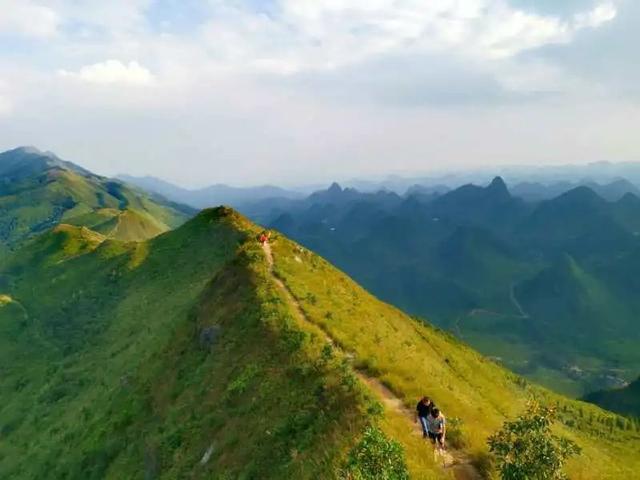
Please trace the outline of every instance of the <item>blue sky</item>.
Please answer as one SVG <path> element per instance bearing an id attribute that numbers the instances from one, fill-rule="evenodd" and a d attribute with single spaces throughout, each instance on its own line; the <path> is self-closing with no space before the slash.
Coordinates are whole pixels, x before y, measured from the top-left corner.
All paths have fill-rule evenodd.
<path id="1" fill-rule="evenodd" d="M 3 0 L 0 23 L 0 149 L 26 144 L 49 150 L 103 174 L 151 174 L 191 186 L 220 182 L 236 184 L 281 183 L 318 183 L 357 176 L 423 173 L 491 165 L 581 163 L 603 160 L 640 160 L 640 145 L 635 139 L 640 117 L 640 67 L 634 47 L 639 44 L 640 4 L 630 0 L 165 0 Z"/>

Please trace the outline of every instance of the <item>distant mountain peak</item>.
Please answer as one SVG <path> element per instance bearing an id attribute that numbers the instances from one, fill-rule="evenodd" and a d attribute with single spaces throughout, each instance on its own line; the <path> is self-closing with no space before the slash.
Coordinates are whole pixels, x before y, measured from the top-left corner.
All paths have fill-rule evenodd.
<path id="1" fill-rule="evenodd" d="M 557 197 L 557 200 L 564 200 L 587 201 L 600 201 L 604 202 L 604 199 L 597 194 L 593 189 L 587 186 L 582 185 L 572 189 Z"/>
<path id="2" fill-rule="evenodd" d="M 330 193 L 340 193 L 343 191 L 342 187 L 336 182 L 333 182 L 327 191 Z"/>
<path id="3" fill-rule="evenodd" d="M 36 147 L 32 146 L 21 146 L 16 148 L 15 147 L 14 151 L 17 152 L 29 154 L 34 154 L 41 155 L 44 153 Z"/>
<path id="4" fill-rule="evenodd" d="M 50 151 L 43 151 L 38 148 L 34 146 L 26 145 L 28 146 L 21 146 L 9 151 L 14 153 L 23 155 L 43 157 L 49 159 L 59 161 L 61 160 L 56 154 Z"/>
<path id="5" fill-rule="evenodd" d="M 508 194 L 508 188 L 505 182 L 501 176 L 496 176 L 492 181 L 487 188 L 490 190 Z"/>
<path id="6" fill-rule="evenodd" d="M 621 204 L 638 205 L 640 202 L 640 197 L 639 197 L 635 194 L 631 192 L 627 192 L 618 200 L 617 204 Z"/>
<path id="7" fill-rule="evenodd" d="M 87 176 L 93 174 L 89 171 L 71 162 L 63 160 L 54 153 L 50 151 L 42 151 L 36 147 L 32 146 L 22 146 L 0 153 L 0 174 L 7 175 L 11 174 L 20 176 L 29 175 L 38 172 L 43 172 L 52 168 L 70 170 L 76 173 Z"/>

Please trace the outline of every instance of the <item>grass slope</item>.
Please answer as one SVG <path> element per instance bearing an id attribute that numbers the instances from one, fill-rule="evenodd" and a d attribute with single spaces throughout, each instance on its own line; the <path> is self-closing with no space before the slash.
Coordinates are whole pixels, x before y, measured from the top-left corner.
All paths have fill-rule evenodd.
<path id="1" fill-rule="evenodd" d="M 59 226 L 0 263 L 0 445 L 0 478 L 34 479 L 211 478 L 219 479 L 338 478 L 346 457 L 371 421 L 404 446 L 412 479 L 450 478 L 452 473 L 436 465 L 408 419 L 396 411 L 382 407 L 375 391 L 361 381 L 358 372 L 381 381 L 410 408 L 424 392 L 435 398 L 452 422 L 451 443 L 468 452 L 480 468 L 487 465 L 485 439 L 504 419 L 517 414 L 531 395 L 559 406 L 563 423 L 559 430 L 575 439 L 586 452 L 570 466 L 573 479 L 630 478 L 640 465 L 637 432 L 618 427 L 619 418 L 587 404 L 571 401 L 531 386 L 449 336 L 377 300 L 323 260 L 282 237 L 273 240 L 274 271 L 302 308 L 302 317 L 276 281 L 256 240 L 257 228 L 232 211 L 223 208 L 205 211 L 179 229 L 138 244 L 112 240 L 78 226 Z"/>
<path id="2" fill-rule="evenodd" d="M 624 421 L 587 404 L 567 399 L 531 385 L 521 378 L 508 372 L 464 345 L 448 334 L 409 317 L 392 307 L 377 300 L 325 261 L 283 239 L 279 239 L 274 250 L 278 275 L 285 280 L 310 318 L 356 358 L 356 367 L 378 377 L 410 407 L 423 393 L 432 396 L 449 417 L 459 419 L 461 441 L 477 460 L 478 464 L 483 465 L 486 436 L 497 428 L 505 418 L 515 415 L 529 398 L 537 398 L 544 402 L 558 405 L 563 419 L 563 433 L 575 439 L 584 449 L 583 457 L 571 465 L 571 478 L 627 478 L 631 473 L 626 469 L 638 467 L 640 447 L 638 434 L 625 429 L 632 428 Z M 411 443 L 402 425 L 389 425 L 388 432 L 401 439 L 409 451 Z M 612 428 L 621 429 L 621 439 L 612 438 L 604 445 L 601 440 Z"/>
<path id="3" fill-rule="evenodd" d="M 0 154 L 0 254 L 7 253 L 23 243 L 27 239 L 61 223 L 87 226 L 109 237 L 122 240 L 138 240 L 150 238 L 177 226 L 184 222 L 191 213 L 190 209 L 174 205 L 118 182 L 95 175 L 68 162 L 64 162 L 53 155 L 22 148 Z"/>
<path id="4" fill-rule="evenodd" d="M 110 241 L 89 245 L 84 240 L 84 229 L 67 226 L 45 235 L 2 266 L 14 302 L 0 309 L 2 332 L 0 399 L 0 477 L 9 478 L 309 478 L 339 470 L 347 449 L 363 427 L 371 402 L 359 388 L 346 365 L 323 354 L 322 345 L 298 325 L 270 280 L 262 254 L 248 238 L 253 236 L 252 226 L 223 210 L 205 212 L 181 229 L 140 245 Z M 200 460 L 211 447 L 210 459 L 203 464 Z"/>

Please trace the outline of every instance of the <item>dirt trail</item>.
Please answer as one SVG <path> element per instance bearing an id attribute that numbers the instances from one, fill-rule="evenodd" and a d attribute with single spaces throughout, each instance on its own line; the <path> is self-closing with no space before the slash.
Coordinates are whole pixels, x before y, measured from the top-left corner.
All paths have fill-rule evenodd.
<path id="1" fill-rule="evenodd" d="M 357 376 L 380 400 L 386 408 L 400 414 L 412 423 L 414 434 L 421 437 L 422 433 L 420 425 L 414 421 L 414 413 L 405 406 L 403 401 L 398 397 L 378 379 L 369 375 L 362 371 L 356 371 Z M 452 472 L 456 480 L 482 480 L 483 478 L 472 463 L 471 458 L 464 452 L 449 448 L 445 451 L 434 450 L 434 460 L 438 463 L 442 463 L 443 468 Z M 305 323 L 318 326 L 308 318 L 297 300 L 283 281 L 274 274 L 273 269 L 274 260 L 270 244 L 265 241 L 263 248 L 273 280 L 292 306 L 296 316 Z M 335 343 L 329 334 L 323 329 L 326 341 L 335 347 Z M 432 448 L 427 443 L 424 448 Z"/>

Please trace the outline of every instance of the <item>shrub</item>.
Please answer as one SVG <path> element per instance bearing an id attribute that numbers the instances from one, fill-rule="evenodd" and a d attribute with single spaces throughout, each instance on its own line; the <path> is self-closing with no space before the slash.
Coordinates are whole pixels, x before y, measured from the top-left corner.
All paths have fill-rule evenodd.
<path id="1" fill-rule="evenodd" d="M 244 369 L 237 377 L 228 384 L 225 393 L 225 400 L 228 402 L 236 398 L 248 389 L 249 385 L 259 372 L 260 370 L 258 366 L 253 364 L 249 364 Z"/>
<path id="2" fill-rule="evenodd" d="M 371 426 L 367 427 L 361 440 L 350 452 L 344 473 L 342 477 L 346 480 L 408 480 L 409 476 L 402 447 L 398 442 L 388 439 L 380 429 Z"/>
<path id="3" fill-rule="evenodd" d="M 571 440 L 551 434 L 551 426 L 555 420 L 555 409 L 533 402 L 528 405 L 527 411 L 514 421 L 506 422 L 501 430 L 490 437 L 488 443 L 491 452 L 495 456 L 498 470 L 503 480 L 559 480 L 567 478 L 562 469 L 567 459 L 580 453 L 580 448 Z"/>

